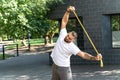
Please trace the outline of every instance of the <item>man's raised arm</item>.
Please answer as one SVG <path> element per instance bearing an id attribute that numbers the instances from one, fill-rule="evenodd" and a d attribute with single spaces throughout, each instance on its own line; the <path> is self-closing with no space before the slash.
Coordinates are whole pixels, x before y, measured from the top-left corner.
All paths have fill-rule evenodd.
<path id="1" fill-rule="evenodd" d="M 76 9 L 72 6 L 69 6 L 66 11 L 62 19 L 61 29 L 66 28 L 66 24 L 67 25 L 70 13 Z"/>

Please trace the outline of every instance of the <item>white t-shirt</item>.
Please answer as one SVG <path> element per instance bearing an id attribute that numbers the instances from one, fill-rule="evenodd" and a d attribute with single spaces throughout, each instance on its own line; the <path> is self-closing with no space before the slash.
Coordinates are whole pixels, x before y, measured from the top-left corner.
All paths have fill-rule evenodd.
<path id="1" fill-rule="evenodd" d="M 72 54 L 76 55 L 80 50 L 73 42 L 69 43 L 66 43 L 64 40 L 64 39 L 67 34 L 66 28 L 62 29 L 61 29 L 59 37 L 53 50 L 51 56 L 53 60 L 54 63 L 59 66 L 64 67 L 69 67 L 70 65 L 70 58 Z"/>

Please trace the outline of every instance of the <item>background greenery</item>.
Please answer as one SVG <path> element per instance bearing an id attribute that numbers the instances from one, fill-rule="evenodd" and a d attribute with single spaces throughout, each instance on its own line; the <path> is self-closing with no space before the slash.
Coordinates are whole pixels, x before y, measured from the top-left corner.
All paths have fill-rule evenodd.
<path id="1" fill-rule="evenodd" d="M 54 10 L 54 9 L 58 4 L 62 3 L 62 0 L 0 0 L 0 36 L 2 39 L 3 40 L 12 40 L 16 41 L 20 39 L 20 40 L 24 40 L 24 39 L 28 38 L 28 34 L 32 39 L 36 38 L 40 38 L 41 37 L 45 39 L 45 42 L 43 43 L 47 44 L 49 42 L 47 41 L 49 38 L 51 44 L 54 41 L 52 41 L 54 34 L 58 33 L 58 22 L 53 20 L 49 20 L 48 16 L 50 12 Z"/>
<path id="2" fill-rule="evenodd" d="M 44 39 L 43 38 L 40 38 L 36 39 L 30 39 L 30 42 L 31 46 L 39 46 L 44 44 Z M 16 45 L 12 45 L 8 44 L 10 45 L 5 46 L 5 52 L 8 50 L 11 50 L 16 49 Z M 5 53 L 5 58 L 15 57 L 15 54 L 11 53 L 13 54 L 7 54 Z M 12 44 L 18 44 L 18 47 L 21 48 L 22 46 L 21 41 L 17 40 L 19 41 L 11 43 Z M 4 59 L 3 58 L 3 52 L 1 50 L 0 55 L 0 60 Z M 54 43 L 56 42 L 57 38 L 58 37 L 54 37 L 53 39 Z"/>

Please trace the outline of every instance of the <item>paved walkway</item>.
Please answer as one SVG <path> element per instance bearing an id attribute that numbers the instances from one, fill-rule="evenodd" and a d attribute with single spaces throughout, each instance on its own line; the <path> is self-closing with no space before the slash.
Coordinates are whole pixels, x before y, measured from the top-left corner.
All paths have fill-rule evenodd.
<path id="1" fill-rule="evenodd" d="M 22 55 L 18 56 L 20 57 L 15 57 L 10 59 L 2 60 L 0 62 L 0 80 L 51 80 L 51 66 L 49 64 L 49 57 L 48 53 L 40 53 L 42 54 L 38 54 Z M 120 65 L 105 65 L 105 67 L 104 68 L 100 68 L 99 65 L 75 65 L 73 66 L 72 64 L 73 78 L 75 80 L 120 80 Z"/>

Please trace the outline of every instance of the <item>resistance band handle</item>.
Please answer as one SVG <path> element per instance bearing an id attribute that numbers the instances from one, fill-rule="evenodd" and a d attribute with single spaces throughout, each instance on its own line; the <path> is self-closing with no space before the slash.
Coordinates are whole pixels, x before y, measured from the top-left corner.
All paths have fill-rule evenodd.
<path id="1" fill-rule="evenodd" d="M 78 17 L 75 11 L 73 11 L 73 12 L 77 19 L 82 28 L 86 35 L 92 46 L 96 53 L 96 54 L 100 54 L 99 53 L 91 39 L 88 34 L 86 30 Z M 103 67 L 103 62 L 101 58 L 100 63 L 100 67 Z"/>

